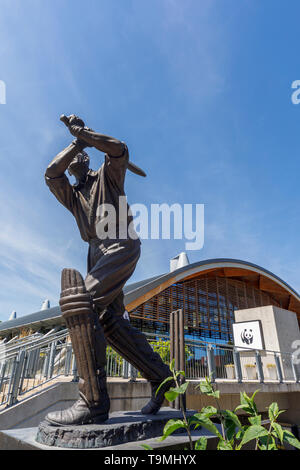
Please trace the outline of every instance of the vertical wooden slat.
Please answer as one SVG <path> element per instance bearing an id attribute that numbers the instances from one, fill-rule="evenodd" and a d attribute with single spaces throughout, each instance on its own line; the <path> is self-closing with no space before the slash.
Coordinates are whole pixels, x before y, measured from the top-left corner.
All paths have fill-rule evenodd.
<path id="1" fill-rule="evenodd" d="M 248 308 L 248 298 L 247 294 L 246 283 L 244 283 L 244 288 L 245 304 L 246 308 Z"/>
<path id="2" fill-rule="evenodd" d="M 210 330 L 210 315 L 209 298 L 208 283 L 208 279 L 206 275 L 206 291 L 207 307 L 207 312 L 208 326 L 208 330 Z"/>
<path id="3" fill-rule="evenodd" d="M 218 277 L 215 278 L 216 283 L 217 299 L 218 318 L 219 329 L 220 335 L 221 333 L 221 316 L 220 303 L 219 292 Z"/>
<path id="4" fill-rule="evenodd" d="M 199 304 L 198 293 L 198 283 L 196 279 L 194 282 L 195 300 L 195 314 L 197 321 L 197 326 L 199 327 L 200 323 L 201 325 L 201 320 Z"/>
<path id="5" fill-rule="evenodd" d="M 184 327 L 184 313 L 182 309 L 178 311 L 178 318 L 179 338 L 179 369 L 185 371 L 185 348 Z"/>
<path id="6" fill-rule="evenodd" d="M 227 336 L 229 341 L 231 335 L 231 331 L 230 314 L 229 299 L 228 284 L 228 280 L 229 279 L 225 278 L 225 282 L 226 302 L 226 312 L 227 310 L 226 318 L 228 334 Z"/>
<path id="7" fill-rule="evenodd" d="M 161 324 L 162 331 L 168 332 L 171 312 L 182 308 L 184 313 L 184 324 L 198 336 L 205 334 L 218 340 L 220 332 L 222 335 L 227 334 L 229 339 L 231 336 L 232 310 L 246 308 L 261 306 L 267 304 L 276 305 L 280 304 L 270 295 L 261 291 L 252 285 L 248 285 L 243 281 L 227 278 L 211 277 L 207 274 L 198 278 L 177 283 L 174 284 L 142 304 L 130 313 L 132 320 L 138 328 L 148 328 L 148 331 L 155 331 L 156 323 Z M 225 312 L 221 316 L 221 310 Z M 203 319 L 200 314 L 200 310 L 203 315 Z M 214 308 L 216 312 L 214 316 Z"/>
<path id="8" fill-rule="evenodd" d="M 237 309 L 241 308 L 240 307 L 239 297 L 238 293 L 238 289 L 236 285 L 235 285 L 236 301 Z"/>

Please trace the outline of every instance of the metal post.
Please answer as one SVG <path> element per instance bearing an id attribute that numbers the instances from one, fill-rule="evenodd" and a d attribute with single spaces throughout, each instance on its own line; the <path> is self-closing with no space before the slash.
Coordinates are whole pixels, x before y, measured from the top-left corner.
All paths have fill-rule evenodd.
<path id="1" fill-rule="evenodd" d="M 45 349 L 44 347 L 42 350 L 44 355 L 43 373 L 43 375 L 46 379 L 48 377 L 49 363 L 50 355 L 48 350 L 49 348 L 48 344 Z"/>
<path id="2" fill-rule="evenodd" d="M 4 380 L 5 376 L 5 374 L 7 366 L 7 362 L 2 362 L 4 363 L 1 363 L 0 382 L 0 393 L 1 393 Z"/>
<path id="3" fill-rule="evenodd" d="M 185 347 L 184 326 L 184 316 L 183 311 L 181 308 L 178 312 L 179 335 L 179 370 L 184 372 L 184 375 L 186 371 L 185 360 Z M 183 408 L 185 412 L 186 410 L 186 393 L 183 395 L 181 395 Z M 185 383 L 185 376 L 180 375 L 179 379 L 179 383 L 181 384 Z"/>
<path id="4" fill-rule="evenodd" d="M 56 341 L 53 341 L 51 344 L 49 359 L 49 365 L 47 375 L 47 379 L 51 378 L 53 374 L 54 365 L 56 348 Z"/>
<path id="5" fill-rule="evenodd" d="M 65 374 L 67 377 L 70 373 L 71 366 L 72 354 L 72 348 L 70 344 L 68 343 L 67 342 L 65 346 L 66 348 L 65 365 Z"/>
<path id="6" fill-rule="evenodd" d="M 40 355 L 40 348 L 39 348 L 35 350 L 34 359 L 34 361 L 32 365 L 32 377 L 34 378 L 36 374 L 38 368 Z"/>
<path id="7" fill-rule="evenodd" d="M 299 380 L 296 368 L 294 362 L 294 357 L 292 353 L 291 355 L 291 362 L 293 374 L 295 382 L 297 383 Z"/>
<path id="8" fill-rule="evenodd" d="M 172 362 L 175 357 L 175 313 L 176 312 L 172 311 L 170 313 L 170 362 Z M 174 401 L 169 405 L 173 408 L 175 408 L 176 404 Z"/>
<path id="9" fill-rule="evenodd" d="M 258 378 L 261 384 L 262 383 L 264 382 L 264 376 L 262 364 L 261 358 L 260 354 L 258 350 L 255 351 L 256 362 L 256 366 Z"/>
<path id="10" fill-rule="evenodd" d="M 208 344 L 206 348 L 207 357 L 208 369 L 209 374 L 211 381 L 211 382 L 215 382 L 216 376 L 216 371 L 214 353 L 213 348 L 212 346 Z"/>
<path id="11" fill-rule="evenodd" d="M 185 371 L 185 350 L 184 327 L 184 317 L 183 310 L 181 309 L 176 311 L 171 312 L 170 317 L 170 361 L 174 361 L 174 367 L 177 371 L 181 370 Z M 175 401 L 171 405 L 173 408 L 180 409 L 180 397 L 177 397 Z M 184 409 L 186 409 L 186 396 L 182 396 L 183 404 Z M 180 384 L 184 383 L 184 377 L 181 377 L 178 379 Z"/>
<path id="12" fill-rule="evenodd" d="M 25 370 L 24 378 L 33 378 L 35 373 L 36 367 L 36 362 L 37 352 L 38 354 L 39 350 L 35 349 L 28 352 L 27 359 L 26 372 Z"/>
<path id="13" fill-rule="evenodd" d="M 22 392 L 24 379 L 25 378 L 25 374 L 27 374 L 28 366 L 27 368 L 28 360 L 28 355 L 24 350 L 24 358 L 22 358 L 23 365 L 22 363 L 21 368 L 20 377 L 17 389 L 17 395 L 15 396 L 19 396 Z"/>
<path id="14" fill-rule="evenodd" d="M 124 359 L 123 358 L 122 367 L 122 374 L 124 379 L 128 379 L 129 375 L 128 373 L 129 363 Z"/>
<path id="15" fill-rule="evenodd" d="M 78 382 L 78 373 L 76 361 L 75 356 L 73 356 L 73 360 L 72 371 L 73 378 L 72 381 L 74 382 Z"/>
<path id="16" fill-rule="evenodd" d="M 19 385 L 21 379 L 25 356 L 25 351 L 21 350 L 19 354 L 14 363 L 13 369 L 12 372 L 8 395 L 8 406 L 13 405 L 17 400 Z"/>
<path id="17" fill-rule="evenodd" d="M 174 356 L 174 311 L 171 311 L 170 314 L 170 362 L 173 360 Z"/>
<path id="18" fill-rule="evenodd" d="M 174 313 L 174 357 L 175 359 L 174 366 L 177 371 L 180 369 L 179 361 L 180 361 L 180 349 L 179 341 L 180 343 L 179 330 L 179 320 L 178 311 L 177 311 L 175 312 Z M 175 408 L 180 411 L 180 397 L 178 396 L 175 400 Z"/>
<path id="19" fill-rule="evenodd" d="M 179 325 L 179 318 L 178 311 L 176 311 L 174 316 L 174 354 L 175 362 L 174 364 L 175 370 L 179 370 L 180 366 L 179 367 L 180 357 L 180 348 Z"/>
<path id="20" fill-rule="evenodd" d="M 129 372 L 130 382 L 136 382 L 137 374 L 138 372 L 136 368 L 129 363 Z"/>
<path id="21" fill-rule="evenodd" d="M 279 383 L 283 383 L 283 377 L 281 365 L 279 355 L 276 353 L 274 353 L 275 364 L 276 366 Z"/>
<path id="22" fill-rule="evenodd" d="M 238 382 L 241 383 L 242 381 L 242 373 L 240 357 L 240 352 L 235 349 L 233 349 L 233 357 L 235 370 L 235 374 Z"/>

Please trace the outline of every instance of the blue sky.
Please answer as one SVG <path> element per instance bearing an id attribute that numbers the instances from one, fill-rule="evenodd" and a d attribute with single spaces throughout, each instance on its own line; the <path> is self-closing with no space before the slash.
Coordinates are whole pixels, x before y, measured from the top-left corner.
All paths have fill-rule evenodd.
<path id="1" fill-rule="evenodd" d="M 0 176 L 0 320 L 6 320 L 14 309 L 19 316 L 39 310 L 43 299 L 49 298 L 53 307 L 58 303 L 61 268 L 74 267 L 85 273 L 87 246 L 80 238 L 73 217 L 55 200 L 44 183 L 43 175 L 48 162 L 71 141 L 68 132 L 59 120 L 59 115 L 75 113 L 83 117 L 89 127 L 127 141 L 132 160 L 147 171 L 147 180 L 128 173 L 126 188 L 129 203 L 205 203 L 205 242 L 202 250 L 187 252 L 191 262 L 209 258 L 226 257 L 248 260 L 274 272 L 296 289 L 300 291 L 299 216 L 299 191 L 300 107 L 291 103 L 292 82 L 300 78 L 300 57 L 298 53 L 300 4 L 296 1 L 258 0 L 90 0 L 83 2 L 76 0 L 0 0 L 0 79 L 7 84 L 7 103 L 0 106 L 1 141 L 0 146 L 1 171 Z M 184 250 L 184 240 L 143 240 L 142 255 L 132 280 L 138 280 L 168 271 L 170 258 Z M 91 166 L 96 169 L 104 161 L 101 153 L 91 150 Z"/>

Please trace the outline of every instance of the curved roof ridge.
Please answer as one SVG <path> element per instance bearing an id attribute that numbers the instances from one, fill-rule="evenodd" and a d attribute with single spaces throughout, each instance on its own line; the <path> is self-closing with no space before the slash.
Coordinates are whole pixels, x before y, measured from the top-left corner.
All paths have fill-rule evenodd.
<path id="1" fill-rule="evenodd" d="M 221 265 L 216 267 L 225 267 L 223 263 L 227 263 L 232 266 L 226 266 L 229 267 L 237 267 L 232 264 L 239 264 L 239 267 L 246 267 L 254 269 L 257 272 L 266 276 L 280 284 L 292 294 L 297 297 L 297 299 L 300 303 L 300 295 L 292 287 L 272 272 L 260 266 L 250 262 L 231 258 L 216 258 L 212 259 L 204 260 L 190 264 L 147 281 L 134 288 L 130 290 L 130 284 L 127 288 L 126 293 L 126 304 L 133 302 L 139 297 L 145 295 L 148 291 L 156 288 L 161 283 L 167 281 L 171 278 L 176 280 L 177 282 L 184 279 L 184 275 L 192 271 L 196 271 L 198 268 L 210 265 Z"/>
<path id="2" fill-rule="evenodd" d="M 239 267 L 255 271 L 259 274 L 263 274 L 279 284 L 287 290 L 300 301 L 300 296 L 292 287 L 272 272 L 260 266 L 248 261 L 230 258 L 214 258 L 196 262 L 190 264 L 169 272 L 127 285 L 124 288 L 125 305 L 128 305 L 135 301 L 157 287 L 161 284 L 171 279 L 175 282 L 179 282 L 189 275 L 202 271 L 199 268 L 207 266 L 219 268 L 226 267 L 238 267 L 233 265 L 239 265 Z M 61 313 L 59 305 L 46 310 L 42 310 L 26 315 L 20 317 L 14 320 L 7 321 L 0 323 L 0 332 L 17 329 L 32 324 L 42 323 L 57 318 L 61 318 Z"/>

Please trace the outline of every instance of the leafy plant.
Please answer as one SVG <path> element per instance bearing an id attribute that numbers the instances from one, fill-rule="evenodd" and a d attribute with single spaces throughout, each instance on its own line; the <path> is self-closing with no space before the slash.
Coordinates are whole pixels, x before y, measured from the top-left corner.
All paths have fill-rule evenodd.
<path id="1" fill-rule="evenodd" d="M 204 395 L 214 398 L 216 406 L 206 406 L 199 412 L 188 418 L 183 405 L 183 396 L 188 387 L 189 382 L 180 383 L 180 376 L 185 377 L 184 371 L 175 371 L 173 360 L 170 367 L 173 375 L 164 380 L 158 389 L 168 381 L 173 380 L 175 381 L 176 386 L 169 389 L 165 394 L 165 398 L 172 403 L 178 396 L 180 399 L 180 406 L 182 414 L 182 419 L 172 419 L 167 422 L 163 431 L 163 436 L 159 438 L 159 441 L 163 441 L 175 431 L 181 428 L 185 429 L 188 435 L 189 441 L 189 446 L 191 450 L 206 450 L 207 446 L 207 438 L 203 436 L 194 443 L 192 439 L 192 430 L 202 427 L 206 429 L 218 438 L 217 450 L 240 450 L 251 441 L 255 441 L 255 450 L 276 450 L 285 443 L 289 444 L 295 448 L 300 449 L 300 442 L 291 432 L 286 430 L 277 422 L 278 418 L 284 411 L 280 411 L 277 403 L 271 403 L 268 408 L 268 427 L 265 427 L 262 422 L 262 417 L 258 412 L 257 406 L 254 399 L 259 390 L 255 391 L 252 396 L 248 396 L 245 392 L 240 392 L 240 403 L 234 411 L 220 409 L 220 393 L 208 377 L 197 386 Z M 242 424 L 237 414 L 238 410 L 243 410 L 248 417 L 248 424 Z M 143 445 L 144 448 L 150 450 L 150 447 Z"/>
<path id="2" fill-rule="evenodd" d="M 170 340 L 164 340 L 160 339 L 157 341 L 150 341 L 150 344 L 155 352 L 159 354 L 163 362 L 169 364 L 170 362 Z M 193 355 L 192 351 L 190 349 L 186 344 L 185 346 L 185 359 L 186 361 L 190 359 Z"/>
<path id="3" fill-rule="evenodd" d="M 117 365 L 116 366 L 116 370 L 115 372 L 111 371 L 111 374 L 114 375 L 118 376 L 118 372 L 121 368 L 123 363 L 123 359 L 111 346 L 107 346 L 106 351 L 106 360 L 111 362 L 110 363 Z"/>

